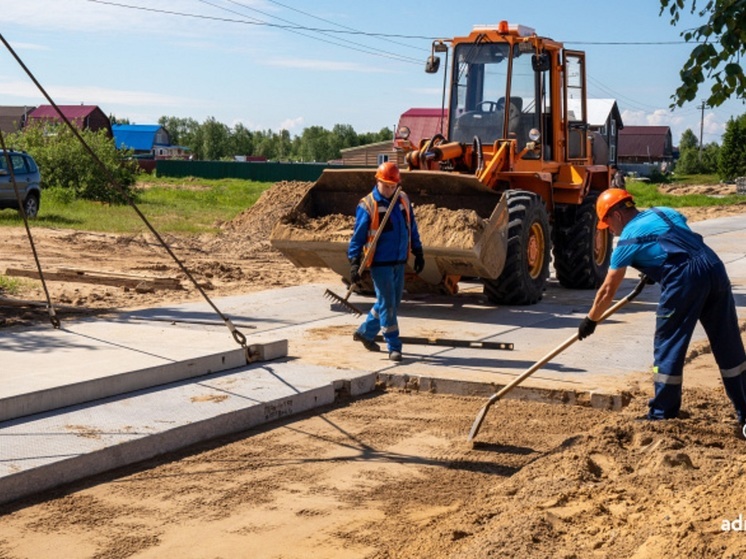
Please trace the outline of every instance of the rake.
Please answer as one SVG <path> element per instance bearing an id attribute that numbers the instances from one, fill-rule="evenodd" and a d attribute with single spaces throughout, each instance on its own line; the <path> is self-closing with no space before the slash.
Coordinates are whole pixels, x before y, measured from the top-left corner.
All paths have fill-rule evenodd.
<path id="1" fill-rule="evenodd" d="M 537 370 L 542 367 L 554 357 L 563 351 L 579 339 L 577 331 L 576 333 L 550 352 L 544 357 L 496 393 L 492 395 L 479 411 L 468 435 L 467 441 L 471 442 L 477 434 L 488 411 L 491 406 Z M 601 322 L 639 295 L 647 281 L 647 277 L 643 274 L 639 282 L 630 293 L 607 310 L 597 322 Z"/>
<path id="2" fill-rule="evenodd" d="M 389 205 L 383 217 L 380 222 L 375 235 L 363 257 L 360 265 L 358 269 L 358 275 L 361 276 L 367 267 L 366 263 L 370 260 L 372 261 L 372 256 L 375 251 L 377 243 L 393 209 L 397 202 L 401 191 L 401 186 L 398 185 L 392 197 Z M 329 289 L 326 289 L 324 296 L 341 305 L 343 309 L 357 316 L 361 316 L 363 312 L 352 304 L 348 300 L 354 290 L 355 284 L 351 282 L 345 296 L 341 297 Z M 369 259 L 367 255 L 371 255 Z"/>

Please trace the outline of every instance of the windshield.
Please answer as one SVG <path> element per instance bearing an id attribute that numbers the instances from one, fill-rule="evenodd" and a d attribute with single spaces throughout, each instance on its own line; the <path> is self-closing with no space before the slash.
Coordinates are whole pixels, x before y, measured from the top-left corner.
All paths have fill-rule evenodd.
<path id="1" fill-rule="evenodd" d="M 535 84 L 536 76 L 531 66 L 531 46 L 522 44 L 513 49 L 512 90 L 508 96 L 508 75 L 511 52 L 509 44 L 474 43 L 457 45 L 455 51 L 455 65 L 451 95 L 449 131 L 451 140 L 466 143 L 472 142 L 477 135 L 484 144 L 507 138 L 514 138 L 521 142 L 527 141 L 528 131 L 535 124 L 536 104 L 535 99 L 536 91 Z M 503 133 L 507 119 L 508 133 Z M 506 106 L 506 95 L 511 100 Z"/>

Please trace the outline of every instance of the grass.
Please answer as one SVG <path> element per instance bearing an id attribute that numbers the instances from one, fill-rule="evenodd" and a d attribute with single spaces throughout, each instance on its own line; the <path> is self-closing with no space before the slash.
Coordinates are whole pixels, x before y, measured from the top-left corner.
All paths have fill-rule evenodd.
<path id="1" fill-rule="evenodd" d="M 724 206 L 734 205 L 743 203 L 746 199 L 743 195 L 735 194 L 718 197 L 710 196 L 703 194 L 671 195 L 659 192 L 656 184 L 634 181 L 627 181 L 626 189 L 634 196 L 636 204 L 640 207 L 665 206 L 674 208 L 693 207 Z M 708 183 L 697 181 L 692 181 L 684 184 L 717 184 L 717 181 Z"/>
<path id="2" fill-rule="evenodd" d="M 194 234 L 216 232 L 221 223 L 230 220 L 255 203 L 263 191 L 273 184 L 236 179 L 224 179 L 214 180 L 189 178 L 181 179 L 159 179 L 147 177 L 139 180 L 136 186 L 137 197 L 136 206 L 158 232 L 166 233 Z M 40 213 L 32 226 L 120 233 L 145 230 L 146 226 L 130 205 L 116 206 L 82 200 L 69 200 L 64 191 L 53 190 L 43 190 Z M 24 224 L 16 210 L 2 210 L 0 214 L 0 225 L 17 226 Z"/>

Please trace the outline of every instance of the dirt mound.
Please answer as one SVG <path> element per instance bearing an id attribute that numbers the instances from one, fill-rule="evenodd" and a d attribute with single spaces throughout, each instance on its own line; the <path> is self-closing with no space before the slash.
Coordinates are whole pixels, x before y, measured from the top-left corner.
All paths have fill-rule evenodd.
<path id="1" fill-rule="evenodd" d="M 252 238 L 260 245 L 269 246 L 269 236 L 276 223 L 288 214 L 302 199 L 314 183 L 297 181 L 283 181 L 276 183 L 262 194 L 255 204 L 230 221 L 225 223 L 222 228 L 226 231 L 232 233 L 239 233 Z"/>

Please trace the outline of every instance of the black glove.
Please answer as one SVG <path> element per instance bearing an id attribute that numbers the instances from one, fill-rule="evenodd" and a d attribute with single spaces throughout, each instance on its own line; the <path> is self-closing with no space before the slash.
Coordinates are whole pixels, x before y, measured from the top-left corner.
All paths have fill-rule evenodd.
<path id="1" fill-rule="evenodd" d="M 362 280 L 361 276 L 359 272 L 360 267 L 361 263 L 361 259 L 359 257 L 350 261 L 351 268 L 350 271 L 350 280 L 352 284 L 357 284 L 357 285 L 361 284 Z"/>
<path id="2" fill-rule="evenodd" d="M 416 274 L 420 274 L 424 269 L 425 265 L 424 255 L 422 249 L 417 250 L 419 251 L 413 251 L 415 259 L 414 260 L 414 270 Z"/>
<path id="3" fill-rule="evenodd" d="M 598 322 L 591 320 L 587 315 L 581 322 L 578 329 L 578 339 L 582 340 L 587 337 L 594 333 L 597 323 Z"/>

